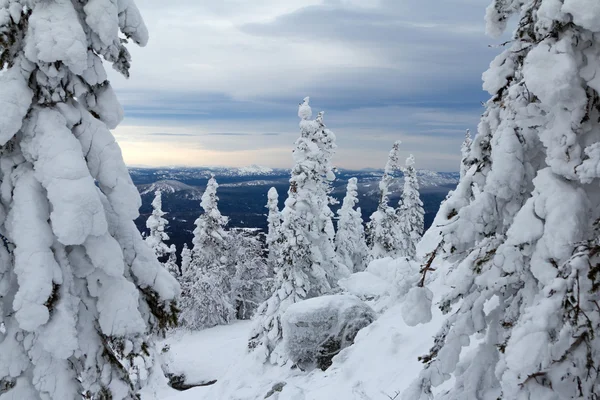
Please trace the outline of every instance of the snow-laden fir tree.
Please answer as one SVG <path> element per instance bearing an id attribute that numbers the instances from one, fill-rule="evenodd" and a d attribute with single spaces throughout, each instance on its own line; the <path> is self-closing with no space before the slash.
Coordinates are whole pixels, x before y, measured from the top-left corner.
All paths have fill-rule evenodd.
<path id="1" fill-rule="evenodd" d="M 181 274 L 182 276 L 186 276 L 186 272 L 190 266 L 192 257 L 191 251 L 188 246 L 187 243 L 184 243 L 181 253 Z"/>
<path id="2" fill-rule="evenodd" d="M 181 276 L 181 271 L 178 265 L 177 264 L 177 254 L 176 247 L 173 243 L 169 248 L 169 254 L 168 258 L 165 262 L 164 265 L 167 270 L 177 279 L 179 280 Z"/>
<path id="3" fill-rule="evenodd" d="M 194 231 L 193 244 L 189 266 L 183 270 L 182 282 L 183 290 L 181 319 L 184 325 L 192 329 L 199 329 L 227 323 L 232 319 L 233 309 L 229 299 L 230 287 L 230 275 L 228 271 L 227 245 L 228 241 L 228 235 L 225 229 L 228 219 L 219 212 L 218 205 L 217 189 L 219 185 L 213 175 L 209 180 L 201 199 L 201 206 L 204 212 L 195 222 L 196 227 Z"/>
<path id="4" fill-rule="evenodd" d="M 506 50 L 495 59 L 484 76 L 484 88 L 491 94 L 469 154 L 472 164 L 452 195 L 443 205 L 435 220 L 441 242 L 430 256 L 443 258 L 450 263 L 452 290 L 442 301 L 442 310 L 451 313 L 437 337 L 430 353 L 422 358 L 426 367 L 417 381 L 403 396 L 408 400 L 431 398 L 431 388 L 454 376 L 454 387 L 439 397 L 445 399 L 469 398 L 538 399 L 593 399 L 599 396 L 600 347 L 599 332 L 598 220 L 600 216 L 598 184 L 600 176 L 600 85 L 595 77 L 600 65 L 600 10 L 594 3 L 582 0 L 534 0 L 518 1 L 496 0 L 487 9 L 487 24 L 489 33 L 500 35 L 512 15 L 520 16 L 516 31 Z M 460 362 L 462 351 L 476 332 L 481 335 L 478 345 L 464 362 Z"/>
<path id="5" fill-rule="evenodd" d="M 268 199 L 266 207 L 268 209 L 267 222 L 268 225 L 266 239 L 266 243 L 268 254 L 268 264 L 270 268 L 276 267 L 279 257 L 282 239 L 280 228 L 281 226 L 281 212 L 279 211 L 278 204 L 279 199 L 277 191 L 273 186 L 269 190 L 267 195 Z"/>
<path id="6" fill-rule="evenodd" d="M 139 391 L 156 366 L 150 334 L 167 327 L 176 319 L 174 301 L 179 291 L 178 284 L 160 264 L 134 225 L 141 202 L 123 161 L 119 147 L 110 131 L 122 120 L 123 111 L 107 78 L 103 63 L 108 62 L 120 73 L 127 77 L 131 59 L 125 44 L 129 41 L 145 46 L 148 34 L 137 8 L 132 0 L 115 2 L 104 0 L 73 2 L 64 0 L 42 1 L 9 0 L 0 2 L 0 111 L 0 259 L 0 346 L 0 398 L 15 399 L 137 399 Z"/>
<path id="7" fill-rule="evenodd" d="M 154 199 L 151 204 L 153 210 L 146 222 L 146 226 L 149 230 L 149 234 L 145 238 L 146 243 L 152 248 L 157 258 L 161 260 L 167 255 L 171 253 L 171 248 L 164 242 L 170 238 L 165 231 L 165 228 L 168 222 L 163 216 L 167 214 L 162 211 L 162 196 L 161 191 L 156 190 Z"/>
<path id="8" fill-rule="evenodd" d="M 399 255 L 400 242 L 398 224 L 398 216 L 394 208 L 389 205 L 389 198 L 391 186 L 395 179 L 395 174 L 400 168 L 399 147 L 402 141 L 396 141 L 393 145 L 386 164 L 383 175 L 379 184 L 380 195 L 377 210 L 370 216 L 370 220 L 367 225 L 367 240 L 370 252 L 369 256 L 371 260 L 386 257 L 395 257 Z"/>
<path id="9" fill-rule="evenodd" d="M 293 155 L 295 164 L 291 173 L 290 186 L 282 215 L 282 223 L 280 229 L 282 240 L 275 285 L 275 291 L 269 299 L 261 305 L 250 339 L 249 347 L 273 362 L 285 362 L 285 356 L 281 348 L 281 316 L 290 305 L 301 300 L 327 293 L 340 277 L 348 275 L 349 271 L 337 258 L 334 247 L 334 235 L 329 194 L 332 182 L 335 178 L 331 162 L 335 147 L 335 135 L 323 124 L 323 115 L 321 111 L 315 120 L 311 120 L 312 113 L 308 97 L 300 104 L 299 111 L 301 137 L 296 141 Z"/>
<path id="10" fill-rule="evenodd" d="M 251 233 L 243 229 L 236 229 L 229 232 L 228 260 L 233 270 L 233 275 L 231 279 L 231 291 L 230 293 L 231 303 L 234 307 L 236 319 L 250 319 L 260 304 L 267 298 L 267 294 L 272 280 L 272 276 L 269 272 L 266 261 L 263 246 L 257 235 Z"/>
<path id="11" fill-rule="evenodd" d="M 398 252 L 398 256 L 407 257 L 413 259 L 416 253 L 416 246 L 422 236 L 424 227 L 424 213 L 423 204 L 420 198 L 417 173 L 414 167 L 415 161 L 412 154 L 407 158 L 404 170 L 404 183 L 402 197 L 401 201 L 397 210 L 400 245 Z"/>
<path id="12" fill-rule="evenodd" d="M 346 194 L 341 207 L 338 211 L 338 227 L 335 239 L 336 245 L 336 251 L 342 263 L 346 265 L 351 272 L 358 272 L 364 270 L 366 267 L 369 255 L 369 250 L 366 244 L 365 235 L 361 211 L 360 207 L 355 208 L 358 203 L 358 187 L 356 178 L 350 178 L 348 182 Z"/>
<path id="13" fill-rule="evenodd" d="M 470 167 L 469 162 L 469 158 L 472 141 L 471 135 L 469 129 L 467 129 L 465 134 L 465 138 L 461 146 L 461 158 L 460 173 L 460 177 L 463 178 Z"/>

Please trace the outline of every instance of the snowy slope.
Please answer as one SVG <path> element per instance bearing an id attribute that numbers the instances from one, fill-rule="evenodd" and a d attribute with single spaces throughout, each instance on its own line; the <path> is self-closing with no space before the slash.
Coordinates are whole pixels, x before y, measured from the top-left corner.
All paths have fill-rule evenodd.
<path id="1" fill-rule="evenodd" d="M 443 317 L 437 307 L 433 307 L 433 318 L 429 323 L 412 327 L 407 326 L 402 319 L 401 310 L 402 302 L 393 294 L 399 292 L 392 287 L 382 291 L 381 281 L 377 281 L 377 287 L 364 287 L 365 291 L 373 290 L 390 295 L 386 298 L 380 298 L 374 309 L 380 309 L 384 306 L 390 305 L 374 323 L 360 331 L 354 344 L 335 357 L 333 365 L 325 372 L 318 370 L 304 372 L 284 366 L 265 365 L 255 360 L 253 354 L 246 354 L 245 349 L 249 325 L 245 323 L 209 329 L 181 339 L 175 338 L 168 339 L 171 344 L 182 340 L 174 346 L 174 365 L 194 377 L 204 379 L 210 375 L 219 381 L 214 386 L 194 388 L 184 392 L 164 391 L 161 399 L 176 400 L 248 400 L 263 399 L 278 383 L 285 384 L 280 392 L 276 392 L 268 399 L 275 400 L 327 400 L 338 399 L 351 400 L 386 399 L 405 389 L 418 374 L 423 365 L 416 358 L 426 353 L 433 343 L 432 338 L 440 327 Z M 434 302 L 447 290 L 440 278 L 432 281 L 428 287 L 435 293 Z M 229 346 L 226 351 L 219 354 L 220 359 L 217 363 L 205 355 L 207 350 L 214 347 L 217 351 L 225 346 Z M 213 368 L 219 376 L 207 374 Z M 226 371 L 222 365 L 232 363 Z M 397 286 L 402 286 L 402 282 L 397 282 Z M 152 399 L 143 396 L 143 400 Z"/>
<path id="2" fill-rule="evenodd" d="M 151 184 L 145 185 L 140 185 L 138 189 L 139 189 L 141 196 L 149 193 L 153 193 L 156 191 L 160 191 L 166 193 L 173 193 L 181 191 L 187 191 L 194 192 L 199 191 L 199 189 L 176 180 L 160 180 Z"/>

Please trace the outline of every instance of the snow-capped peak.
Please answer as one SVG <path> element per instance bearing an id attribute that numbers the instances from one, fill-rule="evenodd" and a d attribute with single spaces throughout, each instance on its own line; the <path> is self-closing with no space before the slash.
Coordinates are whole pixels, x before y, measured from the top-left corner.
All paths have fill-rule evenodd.
<path id="1" fill-rule="evenodd" d="M 273 169 L 271 168 L 254 164 L 249 166 L 238 168 L 238 171 L 239 175 L 258 175 L 269 174 L 273 172 Z"/>

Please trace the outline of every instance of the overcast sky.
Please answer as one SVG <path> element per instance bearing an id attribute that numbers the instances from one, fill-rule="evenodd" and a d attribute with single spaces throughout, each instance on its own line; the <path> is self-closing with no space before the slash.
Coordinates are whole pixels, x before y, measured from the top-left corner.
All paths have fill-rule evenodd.
<path id="1" fill-rule="evenodd" d="M 313 112 L 325 110 L 325 123 L 337 136 L 338 149 L 335 164 L 347 168 L 383 167 L 391 144 L 402 139 L 402 154 L 414 153 L 418 167 L 441 171 L 458 170 L 460 145 L 466 128 L 475 131 L 487 94 L 481 90 L 481 74 L 500 50 L 487 46 L 503 41 L 485 37 L 483 17 L 487 1 L 477 0 L 289 0 L 137 0 L 150 32 L 150 42 L 146 48 L 131 48 L 133 64 L 129 81 L 112 73 L 111 78 L 126 112 L 125 121 L 114 131 L 129 165 L 212 165 L 239 166 L 258 164 L 273 167 L 290 167 L 293 144 L 298 134 L 297 105 L 306 96 L 310 96 Z"/>

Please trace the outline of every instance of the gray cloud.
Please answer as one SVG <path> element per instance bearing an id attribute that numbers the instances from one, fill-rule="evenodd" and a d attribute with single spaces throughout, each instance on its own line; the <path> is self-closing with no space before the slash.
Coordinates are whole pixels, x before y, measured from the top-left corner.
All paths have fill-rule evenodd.
<path id="1" fill-rule="evenodd" d="M 488 96 L 481 91 L 480 76 L 498 50 L 487 47 L 494 42 L 483 35 L 483 16 L 486 3 L 479 0 L 440 0 L 418 1 L 378 0 L 299 0 L 292 2 L 273 0 L 230 0 L 221 2 L 182 0 L 172 4 L 157 0 L 148 0 L 138 4 L 150 29 L 151 39 L 148 48 L 132 50 L 133 64 L 130 81 L 111 75 L 126 112 L 125 125 L 144 127 L 145 134 L 135 135 L 135 128 L 119 135 L 119 140 L 160 142 L 168 140 L 213 151 L 262 150 L 280 151 L 282 155 L 277 160 L 264 157 L 264 165 L 288 166 L 289 152 L 297 134 L 296 104 L 308 94 L 315 111 L 325 109 L 327 123 L 338 136 L 338 165 L 379 167 L 377 160 L 384 158 L 392 141 L 399 138 L 404 141 L 406 150 L 420 155 L 422 165 L 436 169 L 456 169 L 459 146 L 466 128 L 475 129 L 481 110 L 480 102 Z"/>

